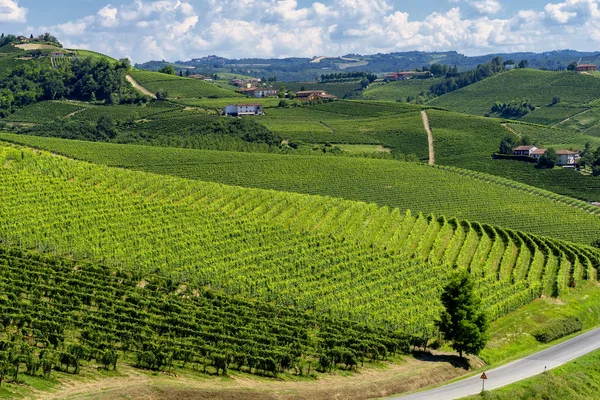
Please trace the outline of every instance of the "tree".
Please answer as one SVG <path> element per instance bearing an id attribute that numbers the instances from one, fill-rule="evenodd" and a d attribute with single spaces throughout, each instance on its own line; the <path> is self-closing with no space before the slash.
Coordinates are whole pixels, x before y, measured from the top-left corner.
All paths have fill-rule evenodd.
<path id="1" fill-rule="evenodd" d="M 520 61 L 518 65 L 518 68 L 528 68 L 528 60 L 524 59 Z"/>
<path id="2" fill-rule="evenodd" d="M 547 168 L 549 169 L 554 168 L 558 160 L 558 156 L 554 148 L 548 148 L 545 153 L 541 156 L 538 162 L 538 166 L 542 168 Z"/>
<path id="3" fill-rule="evenodd" d="M 459 354 L 462 359 L 464 353 L 477 355 L 484 347 L 488 339 L 486 331 L 488 326 L 487 318 L 481 310 L 481 300 L 475 295 L 474 288 L 474 283 L 470 275 L 467 271 L 463 270 L 452 277 L 449 283 L 445 287 L 442 294 L 441 299 L 444 308 L 436 325 L 440 330 L 446 340 L 452 341 L 452 348 L 460 353 Z"/>
<path id="4" fill-rule="evenodd" d="M 580 156 L 579 164 L 585 168 L 589 166 L 594 165 L 593 164 L 595 160 L 593 152 L 591 148 L 591 143 L 587 142 L 585 145 L 584 149 L 581 153 L 581 158 Z"/>
<path id="5" fill-rule="evenodd" d="M 175 75 L 175 70 L 173 66 L 169 65 L 165 65 L 165 66 L 158 71 L 158 72 L 170 75 Z"/>
<path id="6" fill-rule="evenodd" d="M 552 105 L 556 105 L 556 104 L 560 103 L 561 99 L 559 96 L 554 96 L 552 100 L 551 106 Z"/>
<path id="7" fill-rule="evenodd" d="M 515 138 L 512 136 L 506 136 L 501 141 L 499 150 L 500 154 L 512 154 L 514 149 L 515 148 L 517 144 Z"/>
<path id="8" fill-rule="evenodd" d="M 575 62 L 570 63 L 567 67 L 567 70 L 570 71 L 575 71 L 577 66 L 577 63 Z"/>
<path id="9" fill-rule="evenodd" d="M 96 140 L 102 140 L 113 139 L 117 134 L 116 126 L 114 120 L 110 117 L 106 115 L 102 115 L 99 119 L 96 126 Z"/>

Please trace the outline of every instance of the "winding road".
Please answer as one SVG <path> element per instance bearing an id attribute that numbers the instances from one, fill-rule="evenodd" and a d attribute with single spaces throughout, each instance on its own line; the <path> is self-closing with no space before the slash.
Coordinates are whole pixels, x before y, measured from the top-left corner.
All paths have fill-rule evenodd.
<path id="1" fill-rule="evenodd" d="M 488 378 L 485 382 L 485 389 L 490 390 L 502 387 L 507 385 L 539 374 L 600 348 L 600 328 L 597 328 L 542 351 L 486 372 Z M 437 388 L 403 396 L 393 397 L 389 400 L 452 400 L 480 393 L 482 389 L 482 381 L 479 374 L 460 381 Z"/>

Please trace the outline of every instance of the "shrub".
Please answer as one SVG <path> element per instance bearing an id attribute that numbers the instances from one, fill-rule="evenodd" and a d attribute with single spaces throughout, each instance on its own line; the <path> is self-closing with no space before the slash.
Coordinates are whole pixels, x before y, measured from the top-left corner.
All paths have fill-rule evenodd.
<path id="1" fill-rule="evenodd" d="M 570 317 L 566 318 L 560 319 L 550 321 L 540 327 L 534 332 L 532 334 L 538 342 L 547 343 L 581 330 L 582 328 L 582 323 L 577 317 Z"/>

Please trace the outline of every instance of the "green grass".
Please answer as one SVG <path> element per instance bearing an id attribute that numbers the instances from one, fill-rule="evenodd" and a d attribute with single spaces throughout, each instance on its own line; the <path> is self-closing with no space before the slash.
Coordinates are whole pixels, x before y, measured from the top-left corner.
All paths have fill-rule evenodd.
<path id="1" fill-rule="evenodd" d="M 331 196 L 374 203 L 379 205 L 472 220 L 554 237 L 587 243 L 597 239 L 600 228 L 600 218 L 583 210 L 572 207 L 569 199 L 558 196 L 535 194 L 535 189 L 512 188 L 510 183 L 496 183 L 450 171 L 445 171 L 418 164 L 384 160 L 338 157 L 320 157 L 220 152 L 83 142 L 18 135 L 2 134 L 0 138 L 55 151 L 68 156 L 93 162 L 200 180 L 205 180 L 235 185 Z"/>
<path id="2" fill-rule="evenodd" d="M 242 95 L 228 90 L 222 89 L 213 84 L 199 80 L 164 74 L 156 72 L 133 70 L 130 73 L 133 78 L 145 88 L 154 93 L 160 91 L 167 91 L 169 98 L 193 98 L 208 97 L 225 98 L 242 97 Z"/>
<path id="3" fill-rule="evenodd" d="M 20 109 L 6 118 L 5 121 L 18 122 L 43 123 L 55 119 L 64 117 L 70 114 L 84 109 L 87 105 L 79 103 L 59 101 L 45 101 L 43 102 L 35 103 Z"/>
<path id="4" fill-rule="evenodd" d="M 535 107 L 547 107 L 555 96 L 561 97 L 560 107 L 555 108 L 551 107 L 545 111 L 544 119 L 548 120 L 553 112 L 557 114 L 556 118 L 551 118 L 557 122 L 565 115 L 562 106 L 584 106 L 600 97 L 600 79 L 593 76 L 571 72 L 556 72 L 527 69 L 514 69 L 488 78 L 430 101 L 428 105 L 445 108 L 454 111 L 480 115 L 488 114 L 496 101 L 507 102 L 514 100 L 528 98 Z"/>
<path id="5" fill-rule="evenodd" d="M 593 108 L 588 111 L 572 117 L 571 119 L 560 124 L 558 127 L 577 132 L 587 136 L 593 136 L 600 139 L 600 108 Z"/>
<path id="6" fill-rule="evenodd" d="M 549 107 L 540 107 L 520 118 L 521 121 L 545 125 L 552 125 L 557 124 L 566 119 L 584 111 L 590 109 L 586 107 L 562 107 L 559 105 Z"/>
<path id="7" fill-rule="evenodd" d="M 370 85 L 368 89 L 363 91 L 363 97 L 366 99 L 385 100 L 392 101 L 406 101 L 408 96 L 415 97 L 428 92 L 430 87 L 442 79 L 414 79 L 403 81 L 395 81 L 376 83 Z"/>

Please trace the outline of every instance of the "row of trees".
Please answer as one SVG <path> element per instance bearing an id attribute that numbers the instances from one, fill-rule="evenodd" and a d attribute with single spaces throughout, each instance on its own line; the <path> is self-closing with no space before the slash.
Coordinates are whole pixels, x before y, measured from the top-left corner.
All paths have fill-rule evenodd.
<path id="1" fill-rule="evenodd" d="M 336 82 L 352 80 L 361 80 L 366 79 L 370 83 L 374 82 L 377 78 L 376 74 L 372 74 L 364 72 L 345 72 L 341 73 L 322 74 L 320 77 L 320 82 L 324 83 L 329 82 Z"/>
<path id="2" fill-rule="evenodd" d="M 472 84 L 503 71 L 504 67 L 501 57 L 495 57 L 488 63 L 478 65 L 475 69 L 458 74 L 456 69 L 447 70 L 449 71 L 445 73 L 446 79 L 438 83 L 431 86 L 430 91 L 434 95 L 439 96 Z M 443 66 L 440 72 L 437 66 L 435 71 L 438 73 L 443 72 Z"/>
<path id="3" fill-rule="evenodd" d="M 36 40 L 41 42 L 50 43 L 58 47 L 62 47 L 62 45 L 57 38 L 49 33 L 44 33 L 35 38 L 31 33 L 29 40 Z M 8 44 L 20 42 L 19 41 L 18 37 L 12 34 L 8 34 L 5 36 L 4 32 L 0 36 L 0 47 L 4 46 Z"/>
<path id="4" fill-rule="evenodd" d="M 528 99 L 523 99 L 521 100 L 514 100 L 507 103 L 497 102 L 493 105 L 491 109 L 491 113 L 497 114 L 501 117 L 506 118 L 518 118 L 522 117 L 535 109 L 535 108 Z"/>
<path id="5" fill-rule="evenodd" d="M 41 63 L 30 63 L 16 67 L 6 76 L 0 79 L 0 117 L 6 116 L 16 108 L 24 106 L 40 101 L 62 99 L 73 99 L 85 101 L 102 101 L 109 105 L 118 102 L 138 102 L 142 96 L 138 95 L 125 79 L 130 66 L 129 60 L 125 59 L 115 63 L 102 59 L 90 58 L 79 59 L 55 69 Z"/>

